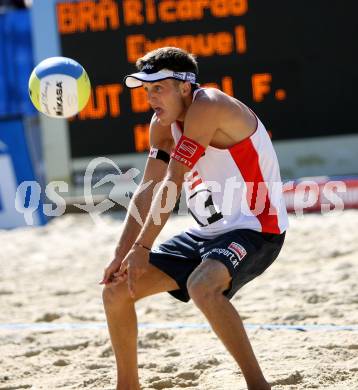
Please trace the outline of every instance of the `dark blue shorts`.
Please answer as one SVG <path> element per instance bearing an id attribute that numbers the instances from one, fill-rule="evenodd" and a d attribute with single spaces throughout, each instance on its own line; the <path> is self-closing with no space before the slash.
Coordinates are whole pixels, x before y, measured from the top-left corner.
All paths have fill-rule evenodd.
<path id="1" fill-rule="evenodd" d="M 187 281 L 190 275 L 201 262 L 206 259 L 214 259 L 219 261 L 225 265 L 229 271 L 232 278 L 230 288 L 223 293 L 230 299 L 244 285 L 265 271 L 273 262 L 277 257 L 282 247 L 285 237 L 285 233 L 280 234 L 282 235 L 262 233 L 247 229 L 238 229 L 223 234 L 213 239 L 204 239 L 185 232 L 175 236 L 162 244 L 157 248 L 150 252 L 150 263 L 155 266 L 175 280 L 180 288 L 179 290 L 171 291 L 169 293 L 181 301 L 188 302 L 190 299 L 187 288 Z"/>

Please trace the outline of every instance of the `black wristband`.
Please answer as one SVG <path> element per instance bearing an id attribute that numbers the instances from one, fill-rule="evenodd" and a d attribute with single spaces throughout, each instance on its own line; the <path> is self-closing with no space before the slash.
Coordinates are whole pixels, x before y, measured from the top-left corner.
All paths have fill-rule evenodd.
<path id="1" fill-rule="evenodd" d="M 148 250 L 149 251 L 151 251 L 151 248 L 145 246 L 140 243 L 136 242 L 135 241 L 134 245 L 141 247 Z"/>
<path id="2" fill-rule="evenodd" d="M 170 155 L 166 152 L 163 150 L 161 150 L 153 147 L 150 149 L 149 156 L 151 158 L 159 159 L 167 163 L 169 163 L 170 159 Z"/>

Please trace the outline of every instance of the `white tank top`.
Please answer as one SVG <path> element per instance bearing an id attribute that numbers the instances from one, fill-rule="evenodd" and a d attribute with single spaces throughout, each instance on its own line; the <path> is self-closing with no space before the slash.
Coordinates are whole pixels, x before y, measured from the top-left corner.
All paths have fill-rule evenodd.
<path id="1" fill-rule="evenodd" d="M 288 218 L 282 192 L 282 185 L 277 157 L 268 133 L 257 116 L 257 129 L 251 136 L 226 149 L 219 149 L 209 145 L 204 154 L 186 176 L 184 184 L 187 206 L 198 225 L 187 230 L 188 232 L 201 237 L 213 237 L 234 229 L 250 229 L 261 232 L 279 234 L 285 231 L 288 226 Z M 179 142 L 182 132 L 179 123 L 175 122 L 170 126 L 175 143 Z M 197 89 L 193 95 L 193 101 L 198 93 L 201 89 Z"/>

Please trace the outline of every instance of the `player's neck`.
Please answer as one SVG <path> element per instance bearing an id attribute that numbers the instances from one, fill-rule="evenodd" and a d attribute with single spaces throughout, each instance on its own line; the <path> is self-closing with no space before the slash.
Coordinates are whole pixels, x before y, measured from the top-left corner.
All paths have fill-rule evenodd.
<path id="1" fill-rule="evenodd" d="M 179 116 L 178 115 L 177 121 L 183 123 L 185 119 L 186 114 L 188 110 L 188 109 L 192 103 L 193 95 L 194 94 L 190 94 L 190 95 L 185 98 L 184 97 L 183 104 L 183 109 Z"/>

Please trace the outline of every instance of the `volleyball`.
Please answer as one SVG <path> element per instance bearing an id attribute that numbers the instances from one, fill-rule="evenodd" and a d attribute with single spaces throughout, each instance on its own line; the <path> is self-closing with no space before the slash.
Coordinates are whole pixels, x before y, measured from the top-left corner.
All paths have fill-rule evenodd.
<path id="1" fill-rule="evenodd" d="M 29 94 L 32 102 L 38 111 L 52 118 L 68 118 L 74 116 L 84 108 L 88 101 L 91 91 L 89 78 L 85 70 L 79 63 L 72 59 L 64 57 L 51 57 L 42 61 L 36 66 L 31 74 L 29 81 Z"/>

